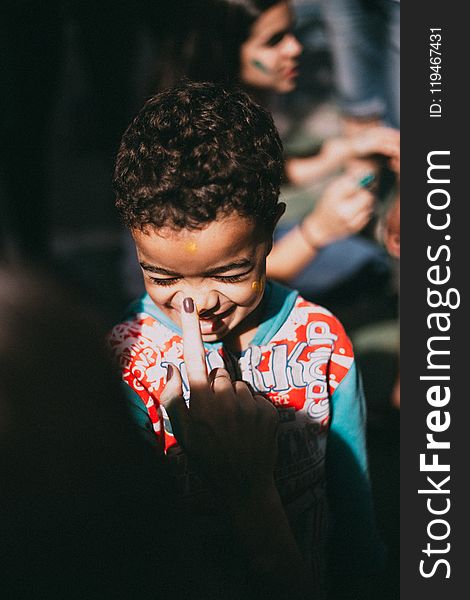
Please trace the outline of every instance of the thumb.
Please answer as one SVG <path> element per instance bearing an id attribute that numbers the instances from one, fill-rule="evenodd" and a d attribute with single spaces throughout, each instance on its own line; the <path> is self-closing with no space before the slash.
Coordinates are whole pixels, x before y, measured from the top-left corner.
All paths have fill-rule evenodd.
<path id="1" fill-rule="evenodd" d="M 167 383 L 160 397 L 160 404 L 165 408 L 171 423 L 174 434 L 178 442 L 183 446 L 187 435 L 189 416 L 189 411 L 184 400 L 182 388 L 182 378 L 179 369 L 170 363 L 167 368 Z"/>

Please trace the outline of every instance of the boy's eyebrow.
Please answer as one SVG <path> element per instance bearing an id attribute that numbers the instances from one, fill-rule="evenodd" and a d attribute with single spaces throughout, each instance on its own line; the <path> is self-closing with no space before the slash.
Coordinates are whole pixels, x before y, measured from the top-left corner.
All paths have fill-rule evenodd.
<path id="1" fill-rule="evenodd" d="M 203 274 L 210 276 L 242 268 L 252 267 L 252 262 L 248 259 L 244 258 L 221 266 L 210 269 Z M 149 264 L 144 262 L 140 262 L 140 265 L 145 271 L 158 274 L 171 276 L 175 277 L 180 275 L 179 273 L 169 270 L 159 266 Z"/>

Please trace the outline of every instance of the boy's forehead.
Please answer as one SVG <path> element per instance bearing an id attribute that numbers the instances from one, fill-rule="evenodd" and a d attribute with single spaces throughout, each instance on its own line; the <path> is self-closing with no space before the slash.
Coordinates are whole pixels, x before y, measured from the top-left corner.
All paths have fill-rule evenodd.
<path id="1" fill-rule="evenodd" d="M 257 238 L 257 228 L 255 223 L 252 219 L 234 214 L 214 220 L 197 228 L 176 228 L 171 225 L 157 228 L 148 225 L 142 232 L 138 239 L 142 239 L 142 235 L 150 241 L 162 245 L 181 245 L 190 247 L 195 244 L 201 246 L 215 244 L 223 246 L 242 245 Z M 133 232 L 135 238 L 137 232 Z"/>
<path id="2" fill-rule="evenodd" d="M 264 237 L 251 219 L 236 215 L 232 215 L 212 222 L 200 229 L 183 229 L 177 230 L 171 227 L 157 228 L 148 227 L 143 231 L 132 231 L 139 254 L 139 259 L 160 266 L 170 266 L 174 271 L 191 263 L 195 268 L 199 265 L 206 267 L 217 266 L 233 259 L 247 258 L 251 259 L 259 245 L 265 242 Z"/>

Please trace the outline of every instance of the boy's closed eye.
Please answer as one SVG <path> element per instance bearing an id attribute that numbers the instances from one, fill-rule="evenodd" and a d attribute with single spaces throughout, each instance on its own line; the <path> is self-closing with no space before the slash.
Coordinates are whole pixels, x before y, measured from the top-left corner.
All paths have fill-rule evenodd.
<path id="1" fill-rule="evenodd" d="M 251 271 L 251 270 L 240 274 L 223 276 L 217 275 L 212 275 L 211 278 L 217 281 L 228 283 L 235 283 L 243 280 Z M 174 285 L 181 280 L 181 277 L 163 278 L 159 278 L 148 276 L 148 279 L 154 284 L 164 286 L 169 286 Z"/>
<path id="2" fill-rule="evenodd" d="M 253 261 L 245 258 L 212 268 L 201 274 L 201 277 L 208 278 L 225 283 L 236 283 L 244 280 L 254 270 L 255 266 Z M 142 262 L 140 264 L 145 274 L 147 280 L 154 285 L 165 286 L 175 285 L 185 277 L 181 274 L 163 267 Z M 244 270 L 238 273 L 229 273 L 235 271 L 242 269 Z M 163 277 L 155 277 L 156 273 Z"/>

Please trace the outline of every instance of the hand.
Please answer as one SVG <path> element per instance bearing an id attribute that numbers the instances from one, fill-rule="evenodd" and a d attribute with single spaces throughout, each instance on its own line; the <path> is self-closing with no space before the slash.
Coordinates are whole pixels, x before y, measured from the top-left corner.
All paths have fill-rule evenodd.
<path id="1" fill-rule="evenodd" d="M 332 157 L 336 157 L 338 161 L 344 162 L 354 158 L 363 158 L 375 154 L 380 154 L 392 158 L 400 157 L 400 132 L 393 128 L 381 126 L 374 126 L 363 129 L 352 135 L 348 136 L 333 138 L 326 141 L 323 146 L 322 153 L 325 158 Z"/>
<path id="2" fill-rule="evenodd" d="M 354 157 L 364 157 L 373 154 L 380 154 L 392 158 L 400 157 L 400 131 L 389 127 L 377 126 L 368 128 L 348 138 L 352 152 Z"/>
<path id="3" fill-rule="evenodd" d="M 160 400 L 169 415 L 176 438 L 193 462 L 212 485 L 228 498 L 251 494 L 256 491 L 273 485 L 273 472 L 276 458 L 277 446 L 276 438 L 278 423 L 277 411 L 271 403 L 263 397 L 252 393 L 243 381 L 232 382 L 226 369 L 215 369 L 208 376 L 206 367 L 205 352 L 200 331 L 199 319 L 192 300 L 188 297 L 183 303 L 181 315 L 185 361 L 190 389 L 190 405 L 188 409 L 183 398 L 181 373 L 174 365 L 169 365 L 167 383 Z"/>
<path id="4" fill-rule="evenodd" d="M 304 219 L 302 223 L 302 232 L 307 241 L 315 248 L 320 248 L 332 242 L 358 232 L 367 224 L 371 217 L 374 207 L 374 196 L 367 190 L 359 187 L 358 183 L 362 177 L 356 172 L 354 175 L 347 174 L 337 178 L 326 188 L 320 200 L 311 212 Z"/>
<path id="5" fill-rule="evenodd" d="M 215 369 L 208 376 L 198 317 L 192 299 L 185 298 L 181 315 L 185 361 L 190 389 L 190 405 L 188 409 L 183 398 L 181 374 L 173 364 L 161 400 L 170 418 L 177 440 L 215 489 L 222 494 L 233 529 L 234 539 L 239 547 L 240 555 L 247 564 L 247 571 L 256 597 L 274 600 L 294 597 L 300 600 L 310 597 L 312 586 L 311 573 L 306 567 L 289 524 L 273 479 L 273 473 L 277 451 L 278 416 L 275 407 L 262 396 L 253 394 L 245 383 L 240 381 L 232 382 L 226 369 Z"/>

